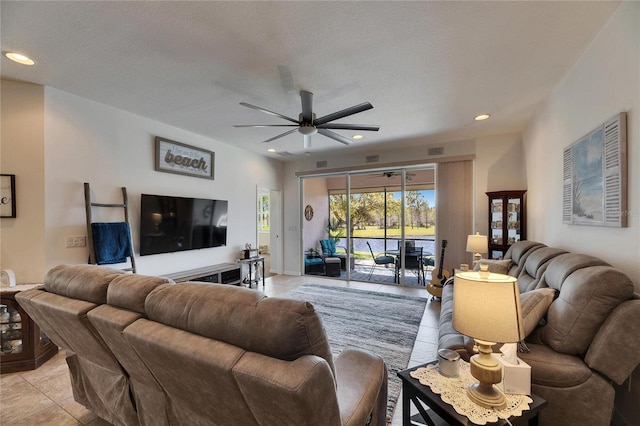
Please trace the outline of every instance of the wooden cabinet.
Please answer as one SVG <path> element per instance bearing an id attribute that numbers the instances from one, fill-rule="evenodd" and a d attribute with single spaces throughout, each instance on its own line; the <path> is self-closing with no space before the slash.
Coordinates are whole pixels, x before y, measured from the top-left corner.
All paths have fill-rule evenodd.
<path id="1" fill-rule="evenodd" d="M 516 190 L 512 191 L 505 191 L 487 192 L 489 213 L 489 233 L 488 240 L 489 258 L 494 259 L 499 259 L 503 258 L 510 245 L 518 241 L 526 239 L 526 190 Z"/>
<path id="2" fill-rule="evenodd" d="M 241 265 L 237 263 L 224 263 L 216 265 L 168 274 L 163 275 L 173 280 L 176 282 L 197 281 L 235 285 L 241 285 Z"/>
<path id="3" fill-rule="evenodd" d="M 58 348 L 39 328 L 15 300 L 15 294 L 22 290 L 4 289 L 0 295 L 0 373 L 6 373 L 36 369 L 58 352 Z"/>

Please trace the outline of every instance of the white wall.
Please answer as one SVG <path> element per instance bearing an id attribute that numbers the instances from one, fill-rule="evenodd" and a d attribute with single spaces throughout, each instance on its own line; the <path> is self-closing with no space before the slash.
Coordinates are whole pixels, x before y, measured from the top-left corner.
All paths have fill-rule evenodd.
<path id="1" fill-rule="evenodd" d="M 488 199 L 486 192 L 493 191 L 516 190 L 527 190 L 527 183 L 523 166 L 521 134 L 508 134 L 490 137 L 478 138 L 476 142 L 476 157 L 474 178 L 476 204 L 474 217 L 475 217 L 474 231 L 479 232 L 483 235 L 489 235 L 488 216 Z M 527 239 L 531 239 L 528 234 Z"/>
<path id="2" fill-rule="evenodd" d="M 286 163 L 284 167 L 283 184 L 285 189 L 284 200 L 285 245 L 284 266 L 285 273 L 300 274 L 300 247 L 298 227 L 300 220 L 300 179 L 296 177 L 296 173 L 309 172 L 321 173 L 328 170 L 342 168 L 352 170 L 359 168 L 384 167 L 389 164 L 397 165 L 402 163 L 413 164 L 428 164 L 460 157 L 476 157 L 475 176 L 476 183 L 475 192 L 475 215 L 474 222 L 477 226 L 477 230 L 486 233 L 488 228 L 487 208 L 488 202 L 485 193 L 490 190 L 523 189 L 527 188 L 523 170 L 521 138 L 517 133 L 459 141 L 453 141 L 440 144 L 428 143 L 418 146 L 400 149 L 396 148 L 377 149 L 373 146 L 369 151 L 335 155 L 331 156 L 319 154 L 293 162 Z M 445 146 L 445 156 L 429 157 L 426 150 L 431 146 Z M 366 164 L 366 155 L 379 155 L 380 161 L 375 164 Z M 316 161 L 327 160 L 327 168 L 316 169 Z"/>
<path id="3" fill-rule="evenodd" d="M 306 251 L 311 248 L 315 248 L 321 251 L 320 240 L 328 238 L 328 233 L 327 229 L 329 209 L 327 182 L 327 178 L 309 178 L 304 180 L 304 199 L 302 205 L 306 207 L 306 205 L 311 205 L 314 210 L 314 217 L 309 221 L 303 219 L 303 250 Z"/>
<path id="4" fill-rule="evenodd" d="M 528 186 L 529 239 L 540 241 L 548 245 L 597 256 L 626 272 L 640 289 L 640 62 L 640 4 L 636 2 L 624 2 L 597 36 L 579 60 L 539 110 L 524 134 L 523 138 Z M 614 228 L 566 225 L 562 224 L 562 159 L 563 149 L 621 111 L 627 111 L 628 147 L 628 228 Z"/>
<path id="5" fill-rule="evenodd" d="M 44 102 L 32 102 L 25 117 L 32 117 L 24 127 L 33 131 L 38 128 L 37 115 L 44 116 L 44 134 L 32 144 L 23 137 L 3 138 L 3 171 L 6 159 L 12 166 L 10 172 L 16 174 L 20 182 L 20 198 L 23 203 L 19 218 L 26 221 L 27 215 L 35 215 L 29 221 L 30 228 L 18 237 L 5 238 L 5 220 L 2 224 L 3 232 L 2 251 L 11 253 L 6 266 L 16 270 L 19 283 L 40 282 L 46 270 L 60 263 L 87 263 L 88 248 L 65 248 L 65 236 L 86 235 L 86 226 L 83 181 L 91 184 L 94 201 L 110 203 L 122 202 L 121 187 L 126 187 L 129 195 L 131 224 L 136 254 L 138 247 L 140 193 L 146 193 L 224 199 L 229 201 L 228 246 L 177 253 L 137 257 L 138 272 L 145 274 L 161 274 L 235 260 L 246 242 L 256 245 L 256 185 L 280 188 L 281 163 L 211 139 L 50 88 L 44 88 Z M 154 171 L 154 136 L 160 136 L 210 150 L 215 152 L 215 180 L 209 180 Z M 24 85 L 16 90 L 2 92 L 3 106 L 8 99 L 15 103 L 35 87 L 42 92 L 42 86 Z M 121 212 L 110 209 L 94 209 L 95 221 L 122 220 Z M 3 135 L 8 118 L 3 112 Z M 31 241 L 29 245 L 21 244 L 25 240 Z"/>
<path id="6" fill-rule="evenodd" d="M 1 134 L 0 169 L 2 174 L 16 174 L 16 218 L 0 218 L 0 269 L 10 269 L 14 271 L 17 283 L 36 283 L 41 281 L 45 264 L 44 221 L 42 214 L 44 207 L 44 91 L 42 86 L 33 84 L 2 80 L 1 85 L 2 102 L 1 107 Z"/>
<path id="7" fill-rule="evenodd" d="M 86 231 L 82 183 L 90 182 L 96 202 L 117 202 L 120 198 L 120 187 L 126 186 L 133 208 L 130 212 L 134 245 L 138 251 L 140 193 L 145 193 L 229 200 L 228 238 L 226 247 L 222 247 L 177 253 L 137 257 L 138 272 L 145 274 L 167 273 L 235 260 L 246 242 L 256 246 L 256 185 L 278 188 L 280 163 L 216 141 L 205 137 L 78 97 L 55 89 L 45 88 L 46 210 L 46 232 L 47 262 L 49 267 L 63 262 L 86 263 L 87 250 L 64 248 L 65 235 L 84 235 Z M 215 152 L 214 180 L 209 180 L 154 171 L 154 136 L 160 136 Z M 106 209 L 94 209 L 94 213 L 101 214 Z"/>

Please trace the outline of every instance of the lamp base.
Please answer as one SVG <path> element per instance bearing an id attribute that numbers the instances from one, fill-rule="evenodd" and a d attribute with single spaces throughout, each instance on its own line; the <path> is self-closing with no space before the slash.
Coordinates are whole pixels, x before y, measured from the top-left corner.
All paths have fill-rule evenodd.
<path id="1" fill-rule="evenodd" d="M 506 408 L 506 399 L 503 393 L 496 389 L 493 385 L 494 384 L 480 383 L 481 382 L 470 385 L 467 391 L 468 397 L 475 403 L 486 408 L 500 410 Z"/>
<path id="2" fill-rule="evenodd" d="M 468 397 L 477 404 L 486 408 L 503 409 L 506 407 L 506 399 L 503 393 L 494 386 L 502 380 L 502 367 L 491 355 L 493 342 L 488 342 L 476 339 L 476 343 L 478 346 L 479 354 L 472 356 L 470 360 L 470 371 L 472 376 L 478 379 L 479 383 L 475 383 L 469 386 L 468 391 Z"/>

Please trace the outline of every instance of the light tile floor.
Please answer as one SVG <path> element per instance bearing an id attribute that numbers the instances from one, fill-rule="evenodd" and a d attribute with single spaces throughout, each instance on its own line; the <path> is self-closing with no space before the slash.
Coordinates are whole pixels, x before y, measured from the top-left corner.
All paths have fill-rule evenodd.
<path id="1" fill-rule="evenodd" d="M 74 401 L 64 352 L 60 351 L 57 355 L 36 370 L 0 375 L 0 424 L 16 426 L 70 426 L 75 425 L 108 426 L 107 422 L 99 418 Z M 440 310 L 440 301 L 432 301 L 425 288 L 407 287 L 352 281 L 346 281 L 314 276 L 304 276 L 300 277 L 275 275 L 266 279 L 264 291 L 268 296 L 279 296 L 305 283 L 311 283 L 354 288 L 366 290 L 425 297 L 429 299 L 422 320 L 408 367 L 428 362 L 436 358 L 437 350 L 438 321 Z M 392 426 L 402 425 L 401 413 L 402 409 L 400 396 L 394 414 Z"/>

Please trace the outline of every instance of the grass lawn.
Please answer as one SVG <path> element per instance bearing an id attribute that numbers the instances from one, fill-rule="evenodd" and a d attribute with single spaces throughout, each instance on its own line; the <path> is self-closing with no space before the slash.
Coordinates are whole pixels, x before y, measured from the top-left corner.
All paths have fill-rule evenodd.
<path id="1" fill-rule="evenodd" d="M 353 238 L 380 238 L 384 237 L 384 230 L 377 227 L 368 227 L 363 230 L 355 230 L 353 234 Z M 431 236 L 435 236 L 435 227 L 416 227 L 412 228 L 408 226 L 405 229 L 405 236 L 422 237 Z M 386 233 L 387 237 L 395 237 L 400 238 L 401 234 L 401 228 L 397 228 L 395 229 L 387 229 Z"/>

